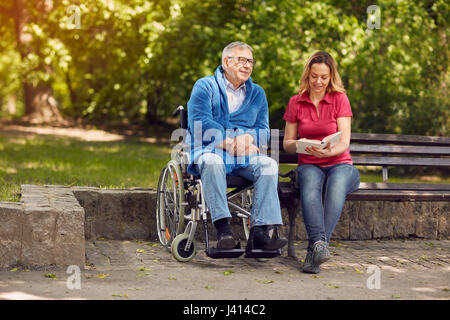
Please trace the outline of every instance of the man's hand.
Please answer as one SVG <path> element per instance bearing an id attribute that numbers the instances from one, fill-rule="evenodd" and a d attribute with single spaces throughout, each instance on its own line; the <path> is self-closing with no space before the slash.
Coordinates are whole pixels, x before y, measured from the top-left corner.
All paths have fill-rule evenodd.
<path id="1" fill-rule="evenodd" d="M 221 144 L 222 148 L 226 149 L 228 153 L 234 156 L 243 156 L 248 155 L 255 154 L 260 152 L 258 147 L 253 144 L 254 140 L 252 136 L 248 134 L 243 134 L 245 135 L 238 136 L 233 139 L 228 138 Z"/>
<path id="2" fill-rule="evenodd" d="M 257 147 L 253 144 L 254 140 L 253 136 L 249 134 L 245 134 L 240 136 L 235 137 L 235 146 L 236 144 L 235 155 L 238 156 L 243 156 L 252 154 L 259 153 L 259 148 Z"/>

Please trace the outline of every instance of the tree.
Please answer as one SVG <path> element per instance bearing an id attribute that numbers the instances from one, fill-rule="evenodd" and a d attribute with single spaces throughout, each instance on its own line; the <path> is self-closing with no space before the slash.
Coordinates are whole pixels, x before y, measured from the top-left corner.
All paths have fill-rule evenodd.
<path id="1" fill-rule="evenodd" d="M 45 75 L 51 74 L 52 70 L 50 65 L 46 64 L 37 57 L 42 56 L 41 44 L 35 40 L 34 34 L 30 29 L 30 24 L 44 21 L 53 5 L 53 1 L 35 0 L 37 1 L 13 0 L 9 2 L 9 5 L 0 5 L 0 13 L 13 20 L 16 42 L 16 48 L 20 55 L 23 64 L 31 63 L 33 66 L 22 74 L 22 81 L 26 118 L 32 122 L 61 122 L 63 120 L 57 106 L 53 93 L 53 89 L 49 80 Z M 36 12 L 40 12 L 41 16 L 37 16 Z"/>

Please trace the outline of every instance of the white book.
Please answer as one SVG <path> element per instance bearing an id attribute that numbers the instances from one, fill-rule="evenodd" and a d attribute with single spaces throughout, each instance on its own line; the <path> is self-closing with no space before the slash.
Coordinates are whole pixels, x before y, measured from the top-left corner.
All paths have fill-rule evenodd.
<path id="1" fill-rule="evenodd" d="M 297 141 L 297 148 L 296 152 L 298 153 L 307 154 L 311 154 L 307 152 L 306 153 L 305 148 L 309 147 L 314 146 L 320 149 L 322 149 L 326 147 L 328 143 L 329 142 L 330 142 L 332 147 L 339 143 L 342 133 L 343 132 L 339 131 L 335 133 L 328 136 L 321 140 L 317 140 L 302 138 L 298 140 Z"/>

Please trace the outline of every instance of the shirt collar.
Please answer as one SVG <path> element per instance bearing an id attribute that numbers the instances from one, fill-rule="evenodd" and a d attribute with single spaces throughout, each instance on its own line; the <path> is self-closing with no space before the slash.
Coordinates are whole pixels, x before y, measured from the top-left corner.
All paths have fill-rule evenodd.
<path id="1" fill-rule="evenodd" d="M 304 101 L 309 102 L 313 103 L 312 102 L 309 96 L 309 92 L 308 91 L 304 91 L 300 96 L 299 94 L 298 101 Z M 327 92 L 323 98 L 321 99 L 324 101 L 329 104 L 333 103 L 332 102 L 331 94 L 333 93 Z"/>
<path id="2" fill-rule="evenodd" d="M 227 80 L 229 79 L 226 78 L 224 71 L 223 74 L 222 72 L 223 78 L 225 82 L 225 87 L 228 88 L 233 89 L 231 90 L 237 91 L 243 88 L 244 92 L 246 88 L 245 86 L 245 82 L 244 82 L 236 89 L 235 89 L 233 84 Z"/>

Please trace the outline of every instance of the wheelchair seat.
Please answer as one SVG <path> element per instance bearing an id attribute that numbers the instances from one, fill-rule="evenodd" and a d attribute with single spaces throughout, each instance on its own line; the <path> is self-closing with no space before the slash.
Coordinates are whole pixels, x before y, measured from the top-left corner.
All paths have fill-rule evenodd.
<path id="1" fill-rule="evenodd" d="M 239 176 L 227 175 L 226 179 L 228 188 L 245 188 L 249 187 L 253 185 L 253 182 L 245 178 Z"/>

